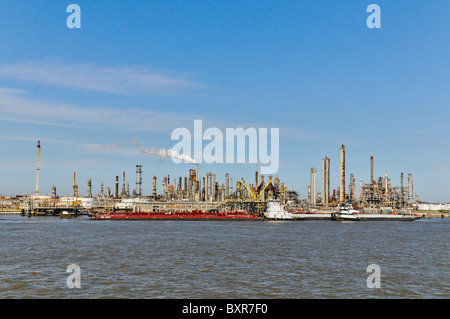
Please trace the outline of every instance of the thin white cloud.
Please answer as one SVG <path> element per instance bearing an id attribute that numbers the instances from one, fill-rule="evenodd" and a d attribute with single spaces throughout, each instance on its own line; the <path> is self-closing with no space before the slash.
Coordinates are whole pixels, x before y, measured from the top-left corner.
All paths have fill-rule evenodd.
<path id="1" fill-rule="evenodd" d="M 198 82 L 184 78 L 167 72 L 155 72 L 141 66 L 131 66 L 109 67 L 101 66 L 90 63 L 64 63 L 51 60 L 44 61 L 29 61 L 12 64 L 0 65 L 0 76 L 34 82 L 46 85 L 65 87 L 121 94 L 133 94 L 140 93 L 158 95 L 169 95 L 201 88 L 206 86 Z"/>
<path id="2" fill-rule="evenodd" d="M 53 103 L 30 98 L 24 96 L 23 91 L 0 88 L 0 120 L 11 122 L 15 122 L 77 128 L 109 128 L 113 127 L 124 130 L 143 131 L 164 132 L 178 126 L 189 123 L 189 116 L 182 114 L 144 110 L 138 108 L 132 109 L 120 109 L 108 107 L 84 107 L 77 105 L 61 103 Z"/>
<path id="3" fill-rule="evenodd" d="M 178 127 L 187 127 L 191 132 L 195 120 L 203 117 L 193 114 L 184 114 L 172 112 L 155 111 L 137 108 L 116 108 L 104 106 L 85 106 L 40 100 L 30 96 L 27 91 L 0 87 L 0 120 L 8 122 L 81 129 L 109 129 L 113 127 L 118 130 L 130 131 L 161 132 L 167 133 Z M 278 126 L 265 123 L 232 123 L 226 120 L 218 119 L 204 119 L 203 132 L 208 128 L 215 127 L 221 129 L 224 135 L 227 127 L 241 127 L 245 129 L 251 127 L 259 128 L 264 127 L 269 129 Z M 330 140 L 329 136 L 292 127 L 279 127 L 280 137 L 284 137 L 311 140 Z M 105 143 L 112 143 L 112 140 Z"/>
<path id="4" fill-rule="evenodd" d="M 123 147 L 116 144 L 80 144 L 79 146 L 85 153 L 94 154 L 104 154 L 117 156 L 130 157 L 136 157 L 141 155 L 141 152 L 135 148 Z"/>

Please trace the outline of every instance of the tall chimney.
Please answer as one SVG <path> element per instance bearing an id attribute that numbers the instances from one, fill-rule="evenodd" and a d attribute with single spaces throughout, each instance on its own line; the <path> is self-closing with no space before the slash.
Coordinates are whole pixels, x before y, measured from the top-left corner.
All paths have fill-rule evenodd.
<path id="1" fill-rule="evenodd" d="M 387 195 L 388 191 L 388 174 L 386 171 L 385 176 L 385 192 Z"/>
<path id="2" fill-rule="evenodd" d="M 214 202 L 216 195 L 216 174 L 212 174 L 212 199 Z"/>
<path id="3" fill-rule="evenodd" d="M 374 176 L 373 169 L 374 167 L 373 156 L 370 156 L 370 178 L 371 184 L 369 185 L 373 185 L 373 180 L 374 182 L 373 178 Z"/>
<path id="4" fill-rule="evenodd" d="M 119 176 L 116 176 L 115 187 L 115 197 L 118 198 L 119 196 Z"/>
<path id="5" fill-rule="evenodd" d="M 408 201 L 411 205 L 413 202 L 413 185 L 412 174 L 408 174 Z"/>
<path id="6" fill-rule="evenodd" d="M 311 203 L 312 205 L 316 205 L 316 193 L 317 195 L 316 188 L 316 168 L 311 168 Z"/>
<path id="7" fill-rule="evenodd" d="M 37 149 L 38 149 L 37 161 L 36 176 L 36 185 L 35 194 L 38 195 L 39 193 L 39 179 L 40 161 L 40 141 L 38 141 Z"/>
<path id="8" fill-rule="evenodd" d="M 76 193 L 76 174 L 74 171 L 73 176 L 73 197 L 75 197 Z"/>
<path id="9" fill-rule="evenodd" d="M 163 195 L 166 196 L 167 194 L 167 177 L 164 177 L 163 180 Z"/>
<path id="10" fill-rule="evenodd" d="M 356 186 L 354 174 L 351 174 L 350 181 L 349 198 L 354 201 L 355 199 L 356 201 Z M 351 198 L 350 196 L 351 193 Z"/>
<path id="11" fill-rule="evenodd" d="M 345 200 L 345 147 L 343 144 L 340 149 L 340 185 L 339 200 L 340 202 L 344 202 Z"/>
<path id="12" fill-rule="evenodd" d="M 324 205 L 329 203 L 330 195 L 330 159 L 326 157 L 322 160 L 323 162 L 323 201 Z"/>
<path id="13" fill-rule="evenodd" d="M 92 183 L 90 178 L 88 181 L 88 198 L 92 198 Z"/>
<path id="14" fill-rule="evenodd" d="M 229 182 L 229 175 L 227 172 L 225 175 L 225 185 L 226 193 L 225 193 L 227 197 L 230 195 Z"/>
<path id="15" fill-rule="evenodd" d="M 141 186 L 142 182 L 141 175 L 142 171 L 141 169 L 142 165 L 136 165 L 136 196 L 139 197 L 141 196 Z"/>
<path id="16" fill-rule="evenodd" d="M 154 176 L 153 181 L 153 196 L 156 197 L 156 184 L 157 178 L 158 177 Z"/>
<path id="17" fill-rule="evenodd" d="M 201 194 L 202 200 L 206 200 L 207 188 L 207 178 L 205 177 L 202 178 L 202 183 Z"/>
<path id="18" fill-rule="evenodd" d="M 401 172 L 400 181 L 401 179 L 400 186 L 400 192 L 403 200 L 404 193 L 404 189 L 403 184 L 404 186 L 403 179 L 404 179 L 403 172 Z"/>
<path id="19" fill-rule="evenodd" d="M 323 158 L 322 161 L 322 178 L 323 200 L 322 199 L 323 204 L 327 204 L 328 200 L 327 201 L 326 190 L 326 158 Z"/>
<path id="20" fill-rule="evenodd" d="M 127 194 L 126 191 L 125 175 L 125 172 L 123 172 L 123 186 L 121 194 L 121 197 L 126 197 Z"/>

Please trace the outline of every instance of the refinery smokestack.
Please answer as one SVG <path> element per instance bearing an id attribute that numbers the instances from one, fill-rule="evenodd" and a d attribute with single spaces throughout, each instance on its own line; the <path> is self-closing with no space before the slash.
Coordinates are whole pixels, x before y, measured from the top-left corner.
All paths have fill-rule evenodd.
<path id="1" fill-rule="evenodd" d="M 329 203 L 330 193 L 330 159 L 326 157 L 323 160 L 322 158 L 323 164 L 323 201 L 324 205 Z"/>
<path id="2" fill-rule="evenodd" d="M 412 174 L 408 174 L 408 201 L 411 205 L 413 202 L 413 185 Z"/>
<path id="3" fill-rule="evenodd" d="M 344 202 L 345 200 L 345 147 L 343 144 L 340 149 L 340 185 L 339 200 L 340 202 Z"/>
<path id="4" fill-rule="evenodd" d="M 400 181 L 401 181 L 400 184 L 401 182 L 400 187 L 400 192 L 402 197 L 402 201 L 404 197 L 404 177 L 403 172 L 401 172 Z"/>
<path id="5" fill-rule="evenodd" d="M 225 175 L 225 180 L 226 196 L 228 197 L 230 195 L 229 182 L 230 182 L 229 179 L 229 175 L 227 172 Z"/>
<path id="6" fill-rule="evenodd" d="M 116 176 L 115 187 L 115 198 L 118 198 L 119 196 L 119 176 Z"/>
<path id="7" fill-rule="evenodd" d="M 92 183 L 90 178 L 88 181 L 88 198 L 92 198 Z"/>
<path id="8" fill-rule="evenodd" d="M 40 141 L 38 141 L 37 149 L 38 149 L 37 161 L 36 176 L 36 185 L 35 194 L 38 195 L 39 193 L 39 179 L 40 161 Z"/>
<path id="9" fill-rule="evenodd" d="M 76 193 L 76 174 L 74 171 L 73 176 L 73 197 L 75 197 Z"/>
<path id="10" fill-rule="evenodd" d="M 166 196 L 167 194 L 167 177 L 164 177 L 163 180 L 163 196 Z"/>
<path id="11" fill-rule="evenodd" d="M 136 196 L 139 197 L 141 196 L 141 187 L 142 181 L 141 177 L 142 169 L 141 170 L 142 165 L 136 165 Z"/>
<path id="12" fill-rule="evenodd" d="M 371 184 L 369 185 L 373 185 L 373 180 L 374 182 L 373 178 L 374 176 L 373 169 L 374 167 L 373 156 L 370 156 L 370 178 Z"/>
<path id="13" fill-rule="evenodd" d="M 212 174 L 212 200 L 215 201 L 216 191 L 216 174 Z"/>
<path id="14" fill-rule="evenodd" d="M 126 197 L 127 193 L 126 192 L 126 187 L 125 176 L 125 172 L 123 172 L 123 186 L 121 194 L 121 197 Z"/>
<path id="15" fill-rule="evenodd" d="M 388 174 L 386 171 L 385 176 L 385 191 L 387 195 L 388 193 L 388 186 L 389 188 L 388 181 Z"/>
<path id="16" fill-rule="evenodd" d="M 203 188 L 201 188 L 201 192 L 200 192 L 202 199 L 202 200 L 206 200 L 207 186 L 207 179 L 208 178 L 204 177 L 203 176 L 202 181 Z"/>
<path id="17" fill-rule="evenodd" d="M 316 168 L 311 168 L 311 203 L 312 205 L 316 205 L 316 172 Z"/>
<path id="18" fill-rule="evenodd" d="M 354 174 L 351 174 L 350 177 L 349 194 L 349 199 L 353 200 L 352 201 L 356 200 L 356 192 L 355 179 Z"/>
<path id="19" fill-rule="evenodd" d="M 56 194 L 56 187 L 54 184 L 52 187 L 52 199 L 56 199 L 57 195 Z"/>
<path id="20" fill-rule="evenodd" d="M 157 178 L 158 177 L 154 176 L 153 181 L 153 196 L 156 197 L 156 184 Z"/>

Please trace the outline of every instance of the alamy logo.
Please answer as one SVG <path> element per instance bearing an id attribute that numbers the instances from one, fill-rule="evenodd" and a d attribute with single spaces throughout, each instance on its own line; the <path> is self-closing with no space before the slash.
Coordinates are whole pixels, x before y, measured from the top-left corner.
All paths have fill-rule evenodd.
<path id="1" fill-rule="evenodd" d="M 379 266 L 375 264 L 372 264 L 368 266 L 366 271 L 369 273 L 371 273 L 367 279 L 366 284 L 367 282 L 367 287 L 371 289 L 376 288 L 381 288 L 381 270 Z"/>
<path id="2" fill-rule="evenodd" d="M 76 264 L 70 264 L 65 271 L 70 273 L 73 272 L 72 274 L 68 276 L 66 283 L 67 283 L 67 287 L 71 289 L 74 288 L 81 288 L 81 272 L 80 267 Z"/>
<path id="3" fill-rule="evenodd" d="M 203 133 L 203 125 L 202 120 L 194 120 L 194 129 L 193 136 L 188 128 L 177 128 L 172 131 L 171 139 L 179 141 L 170 151 L 183 156 L 171 156 L 175 163 L 187 162 L 196 163 L 241 163 L 262 164 L 267 166 L 261 166 L 261 174 L 274 174 L 278 171 L 279 165 L 279 128 L 270 128 L 270 154 L 268 153 L 269 149 L 269 137 L 267 128 L 261 128 L 257 129 L 252 127 L 246 129 L 240 128 L 226 128 L 225 134 L 218 128 L 213 127 L 207 128 Z M 193 147 L 194 157 L 192 160 L 192 139 L 194 144 Z M 208 141 L 210 142 L 203 147 L 203 141 Z"/>
<path id="4" fill-rule="evenodd" d="M 66 23 L 67 27 L 71 29 L 76 28 L 81 28 L 81 10 L 79 5 L 75 4 L 71 4 L 67 7 L 66 12 L 71 13 L 68 17 L 66 21 Z"/>
<path id="5" fill-rule="evenodd" d="M 376 28 L 381 28 L 381 10 L 379 5 L 375 4 L 370 4 L 367 8 L 366 13 L 371 13 L 368 17 L 366 21 L 367 27 L 371 29 Z"/>

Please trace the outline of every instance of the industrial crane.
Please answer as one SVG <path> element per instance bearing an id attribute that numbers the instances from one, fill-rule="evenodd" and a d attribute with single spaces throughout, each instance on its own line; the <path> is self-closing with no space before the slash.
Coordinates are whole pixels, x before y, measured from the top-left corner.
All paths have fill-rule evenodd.
<path id="1" fill-rule="evenodd" d="M 273 183 L 272 182 L 271 178 L 269 181 L 257 196 L 255 196 L 248 186 L 244 183 L 245 182 L 241 180 L 240 183 L 242 183 L 242 185 L 244 185 L 255 200 L 259 201 L 260 196 L 262 195 L 265 190 L 269 185 L 269 184 Z"/>

